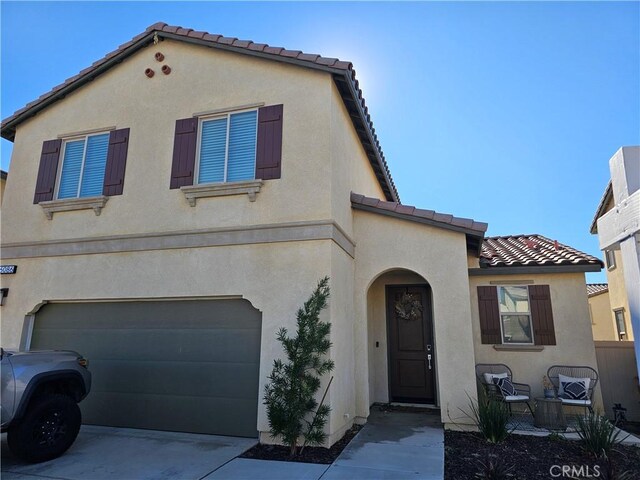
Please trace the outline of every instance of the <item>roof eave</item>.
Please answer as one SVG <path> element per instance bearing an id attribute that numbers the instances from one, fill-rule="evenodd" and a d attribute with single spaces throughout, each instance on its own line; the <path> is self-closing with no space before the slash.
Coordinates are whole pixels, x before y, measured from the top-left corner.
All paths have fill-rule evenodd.
<path id="1" fill-rule="evenodd" d="M 609 202 L 613 195 L 612 184 L 610 180 L 598 206 L 590 227 L 590 234 L 598 234 L 597 225 L 597 220 L 606 213 L 605 210 L 606 206 Z"/>
<path id="2" fill-rule="evenodd" d="M 476 230 L 469 229 L 462 227 L 436 221 L 426 218 L 409 215 L 365 205 L 352 203 L 352 208 L 354 209 L 391 217 L 403 220 L 426 225 L 465 234 L 467 237 L 467 242 L 471 241 L 473 245 L 473 250 L 479 253 L 484 237 L 484 232 Z M 476 241 L 478 245 L 476 248 Z"/>
<path id="3" fill-rule="evenodd" d="M 525 266 L 507 266 L 491 267 L 469 268 L 469 276 L 511 275 L 530 274 L 568 273 L 600 272 L 603 267 L 597 264 L 573 264 L 569 265 Z"/>

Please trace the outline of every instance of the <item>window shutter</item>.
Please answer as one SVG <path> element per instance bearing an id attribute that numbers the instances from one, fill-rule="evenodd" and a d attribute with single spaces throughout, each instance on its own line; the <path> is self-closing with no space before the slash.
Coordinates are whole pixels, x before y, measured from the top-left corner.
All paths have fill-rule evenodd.
<path id="1" fill-rule="evenodd" d="M 34 204 L 44 201 L 52 200 L 55 186 L 60 153 L 62 143 L 62 139 L 56 139 L 43 142 L 34 198 Z"/>
<path id="2" fill-rule="evenodd" d="M 108 196 L 121 195 L 123 191 L 124 178 L 125 174 L 128 149 L 128 143 L 130 128 L 115 130 L 110 132 L 102 194 Z"/>
<path id="3" fill-rule="evenodd" d="M 188 118 L 176 121 L 170 188 L 175 189 L 180 187 L 193 184 L 196 149 L 198 118 Z"/>
<path id="4" fill-rule="evenodd" d="M 479 312 L 481 335 L 481 343 L 486 344 L 501 344 L 501 339 L 500 318 L 497 292 L 497 288 L 493 286 L 478 286 L 477 289 L 478 294 Z"/>
<path id="5" fill-rule="evenodd" d="M 530 285 L 529 292 L 531 313 L 534 336 L 534 341 L 536 345 L 556 345 L 556 341 L 553 318 L 550 291 L 549 285 Z"/>
<path id="6" fill-rule="evenodd" d="M 281 178 L 282 131 L 283 104 L 265 107 L 260 107 L 258 117 L 258 125 L 255 178 L 264 180 Z"/>

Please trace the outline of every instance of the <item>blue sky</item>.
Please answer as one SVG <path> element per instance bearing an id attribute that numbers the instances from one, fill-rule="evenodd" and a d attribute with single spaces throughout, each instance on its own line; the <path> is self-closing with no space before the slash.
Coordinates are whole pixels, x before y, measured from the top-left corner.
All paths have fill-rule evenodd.
<path id="1" fill-rule="evenodd" d="M 377 132 L 403 203 L 489 222 L 489 235 L 539 233 L 600 257 L 596 237 L 589 234 L 589 225 L 609 176 L 608 160 L 621 145 L 640 145 L 640 2 L 428 3 L 354 3 L 90 2 L 1 2 L 1 117 L 6 117 L 158 21 L 353 61 Z M 10 170 L 11 143 L 2 140 L 1 168 Z M 588 274 L 589 281 L 604 281 L 604 274 Z"/>

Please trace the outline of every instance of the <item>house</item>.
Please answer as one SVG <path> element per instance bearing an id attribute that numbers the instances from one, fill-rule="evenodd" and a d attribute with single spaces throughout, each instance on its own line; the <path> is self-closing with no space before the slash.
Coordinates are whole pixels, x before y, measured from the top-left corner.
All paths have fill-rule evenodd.
<path id="1" fill-rule="evenodd" d="M 7 176 L 7 172 L 3 170 L 0 170 L 0 208 L 2 204 L 2 199 L 4 195 L 4 191 L 6 183 Z"/>
<path id="2" fill-rule="evenodd" d="M 594 341 L 614 341 L 627 340 L 629 334 L 625 324 L 622 320 L 621 316 L 616 316 L 611 308 L 609 293 L 608 284 L 587 284 L 588 301 Z"/>
<path id="3" fill-rule="evenodd" d="M 605 255 L 612 313 L 619 333 L 624 329 L 625 337 L 630 340 L 634 340 L 634 332 L 640 331 L 640 226 L 638 221 L 640 209 L 640 146 L 621 147 L 609 161 L 611 178 L 600 201 L 590 228 L 590 233 L 598 235 L 600 247 Z M 635 343 L 636 371 L 640 377 L 640 344 Z"/>
<path id="4" fill-rule="evenodd" d="M 507 362 L 520 382 L 529 382 L 537 395 L 542 391 L 541 378 L 551 364 L 596 365 L 583 272 L 601 270 L 600 260 L 538 235 L 484 238 L 488 224 L 401 204 L 351 63 L 158 23 L 3 121 L 2 136 L 14 142 L 10 180 L 7 185 L 2 244 L 3 262 L 19 265 L 16 274 L 2 276 L 11 293 L 2 309 L 2 337 L 6 348 L 74 348 L 89 358 L 95 386 L 82 406 L 85 423 L 244 436 L 270 441 L 262 394 L 274 360 L 283 356 L 275 334 L 280 327 L 294 327 L 295 312 L 322 276 L 331 277 L 331 299 L 324 318 L 332 323 L 330 355 L 336 366 L 327 399 L 332 408 L 327 428 L 331 445 L 355 422 L 364 423 L 374 402 L 391 402 L 437 406 L 447 427 L 464 428 L 472 421 L 460 414 L 476 391 L 475 362 Z"/>

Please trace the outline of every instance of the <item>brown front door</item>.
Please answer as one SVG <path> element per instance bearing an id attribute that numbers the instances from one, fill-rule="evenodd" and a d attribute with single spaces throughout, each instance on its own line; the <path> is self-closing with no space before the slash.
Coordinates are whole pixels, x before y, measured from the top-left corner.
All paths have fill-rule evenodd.
<path id="1" fill-rule="evenodd" d="M 396 402 L 436 404 L 435 380 L 435 352 L 433 340 L 430 287 L 424 285 L 410 286 L 387 286 L 386 291 L 388 333 L 389 379 L 390 401 Z"/>

